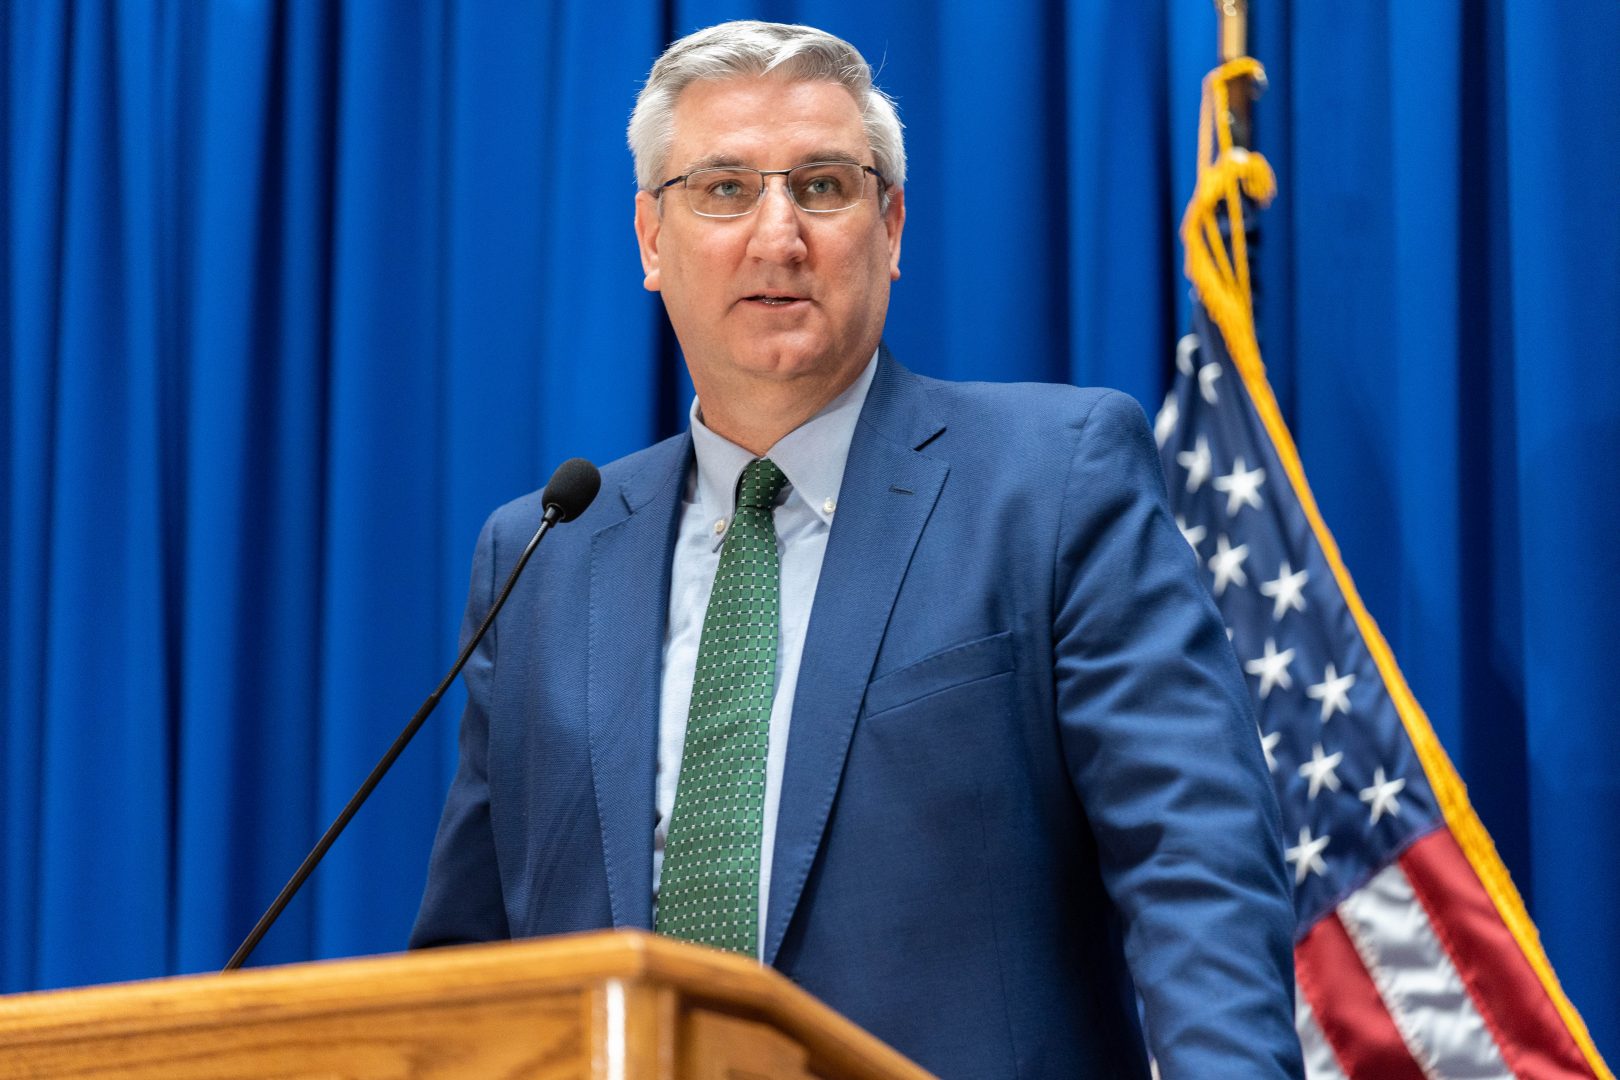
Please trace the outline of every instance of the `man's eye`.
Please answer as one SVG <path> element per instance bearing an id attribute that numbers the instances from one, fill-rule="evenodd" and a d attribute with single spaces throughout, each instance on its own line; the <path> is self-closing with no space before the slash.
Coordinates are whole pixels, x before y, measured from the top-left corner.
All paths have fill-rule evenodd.
<path id="1" fill-rule="evenodd" d="M 733 199 L 738 198 L 745 194 L 744 184 L 735 179 L 723 179 L 709 185 L 707 192 L 712 197 L 723 199 Z"/>
<path id="2" fill-rule="evenodd" d="M 832 195 L 838 193 L 840 186 L 836 178 L 828 176 L 811 178 L 804 186 L 804 190 L 811 195 L 820 196 Z"/>

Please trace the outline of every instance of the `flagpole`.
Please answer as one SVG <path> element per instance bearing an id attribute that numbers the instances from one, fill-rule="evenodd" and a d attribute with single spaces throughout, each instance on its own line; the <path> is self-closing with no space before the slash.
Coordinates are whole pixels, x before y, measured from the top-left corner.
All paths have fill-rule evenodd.
<path id="1" fill-rule="evenodd" d="M 1226 63 L 1248 55 L 1248 0 L 1214 0 L 1218 23 L 1218 54 L 1220 63 Z M 1233 82 L 1230 86 L 1230 121 L 1234 144 L 1246 148 L 1251 147 L 1251 106 L 1253 97 L 1252 86 L 1245 80 Z"/>
<path id="2" fill-rule="evenodd" d="M 1260 232 L 1257 215 L 1246 211 L 1254 207 L 1248 196 L 1240 194 L 1237 198 L 1244 206 L 1242 236 L 1233 237 L 1231 217 L 1223 211 L 1216 214 L 1217 227 L 1241 266 L 1240 272 L 1249 309 L 1248 318 L 1252 321 L 1259 303 L 1259 286 L 1250 276 L 1250 255 L 1259 246 Z M 1220 65 L 1248 59 L 1248 0 L 1214 0 L 1217 17 L 1217 43 Z M 1258 90 L 1252 77 L 1228 79 L 1224 85 L 1228 129 L 1233 150 L 1244 151 L 1252 148 L 1252 107 Z"/>

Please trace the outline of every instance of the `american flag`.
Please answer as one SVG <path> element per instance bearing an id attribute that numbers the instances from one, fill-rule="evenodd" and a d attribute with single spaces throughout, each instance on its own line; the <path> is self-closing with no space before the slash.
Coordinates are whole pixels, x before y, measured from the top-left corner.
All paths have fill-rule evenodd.
<path id="1" fill-rule="evenodd" d="M 1173 511 L 1216 599 L 1249 682 L 1263 746 L 1279 798 L 1296 904 L 1297 1024 L 1311 1080 L 1465 1077 L 1611 1077 L 1557 983 L 1520 901 L 1456 776 L 1359 598 L 1316 508 L 1294 448 L 1257 361 L 1239 368 L 1203 305 L 1195 305 L 1195 331 L 1178 344 L 1175 383 L 1156 419 L 1155 432 Z M 1247 317 L 1247 303 L 1225 309 Z"/>

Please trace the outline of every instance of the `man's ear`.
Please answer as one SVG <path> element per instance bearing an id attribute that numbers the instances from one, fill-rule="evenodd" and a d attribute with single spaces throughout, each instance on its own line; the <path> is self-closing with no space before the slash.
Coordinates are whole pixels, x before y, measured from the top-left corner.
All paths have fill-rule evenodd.
<path id="1" fill-rule="evenodd" d="M 888 208 L 884 215 L 890 253 L 890 273 L 891 281 L 899 279 L 901 275 L 900 266 L 901 241 L 905 219 L 904 191 L 900 189 L 890 191 L 890 200 Z"/>
<path id="2" fill-rule="evenodd" d="M 644 275 L 644 289 L 655 292 L 660 291 L 660 269 L 658 247 L 661 229 L 660 203 L 652 194 L 642 191 L 637 194 L 634 221 Z"/>

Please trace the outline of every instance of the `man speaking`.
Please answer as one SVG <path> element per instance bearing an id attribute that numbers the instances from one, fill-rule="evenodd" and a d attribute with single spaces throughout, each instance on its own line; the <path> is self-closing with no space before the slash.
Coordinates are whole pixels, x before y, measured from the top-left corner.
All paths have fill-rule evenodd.
<path id="1" fill-rule="evenodd" d="M 939 382 L 909 373 L 880 344 L 905 221 L 905 155 L 897 113 L 851 45 L 811 28 L 737 21 L 689 35 L 659 57 L 637 101 L 628 132 L 639 184 L 634 216 L 647 288 L 661 294 L 697 391 L 688 432 L 606 466 L 596 504 L 550 543 L 468 665 L 460 765 L 442 817 L 414 946 L 631 926 L 754 955 L 930 1070 L 962 1077 L 1147 1077 L 1142 1025 L 1163 1077 L 1301 1077 L 1292 1024 L 1292 908 L 1274 800 L 1236 659 L 1166 505 L 1153 443 L 1138 405 L 1110 390 Z M 479 623 L 541 514 L 533 494 L 495 512 L 477 542 L 467 626 Z M 961 198 L 1009 197 L 972 179 Z"/>

